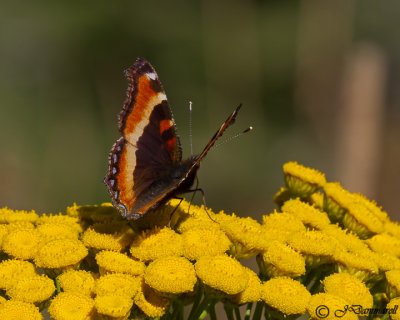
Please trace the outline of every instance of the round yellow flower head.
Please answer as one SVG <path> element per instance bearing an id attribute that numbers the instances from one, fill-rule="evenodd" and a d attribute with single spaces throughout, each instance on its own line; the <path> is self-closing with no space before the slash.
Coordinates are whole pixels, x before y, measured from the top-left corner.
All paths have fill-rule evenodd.
<path id="1" fill-rule="evenodd" d="M 323 187 L 326 182 L 325 175 L 321 172 L 310 167 L 306 167 L 302 165 L 292 161 L 293 162 L 288 162 L 283 165 L 283 169 L 286 186 L 294 197 L 306 198 L 319 189 L 317 188 Z"/>
<path id="2" fill-rule="evenodd" d="M 390 220 L 386 220 L 384 224 L 384 232 L 397 238 L 400 239 L 400 224 L 397 222 L 392 221 Z"/>
<path id="3" fill-rule="evenodd" d="M 295 250 L 301 252 L 306 259 L 306 263 L 314 267 L 324 263 L 332 261 L 333 256 L 336 251 L 339 244 L 334 238 L 326 234 L 319 231 L 306 231 L 304 232 L 298 232 L 292 235 L 292 237 L 288 239 L 288 244 Z"/>
<path id="4" fill-rule="evenodd" d="M 197 281 L 197 279 L 194 267 L 190 261 L 182 257 L 163 257 L 165 258 L 160 258 L 150 263 L 146 270 L 144 278 L 146 284 L 158 292 L 169 294 L 178 294 L 188 292 L 192 292 Z"/>
<path id="5" fill-rule="evenodd" d="M 43 320 L 43 317 L 38 308 L 33 304 L 20 301 L 16 300 L 9 300 L 4 302 L 4 303 L 0 305 L 0 319 L 15 320 Z"/>
<path id="6" fill-rule="evenodd" d="M 362 281 L 366 281 L 374 277 L 378 274 L 379 270 L 377 263 L 369 256 L 365 257 L 361 254 L 359 255 L 342 250 L 337 250 L 334 255 L 333 259 L 338 265 L 339 271 L 344 271 L 349 273 L 357 277 Z"/>
<path id="7" fill-rule="evenodd" d="M 378 234 L 366 240 L 365 241 L 374 252 L 385 254 L 389 254 L 393 255 L 397 257 L 400 257 L 400 239 L 397 238 L 393 236 L 386 234 L 382 233 L 384 234 Z"/>
<path id="8" fill-rule="evenodd" d="M 400 297 L 400 270 L 390 270 L 385 273 L 387 284 L 386 290 L 387 296 L 391 299 L 398 297 Z"/>
<path id="9" fill-rule="evenodd" d="M 31 263 L 26 261 L 14 260 L 11 259 L 0 262 L 0 289 L 8 289 L 17 283 L 21 279 L 32 276 L 36 275 L 35 266 Z"/>
<path id="10" fill-rule="evenodd" d="M 123 221 L 121 216 L 116 208 L 110 203 L 103 203 L 100 205 L 88 205 L 80 206 L 75 203 L 71 206 L 67 207 L 66 212 L 68 216 L 81 218 L 81 220 L 88 221 L 91 223 L 95 222 L 108 222 Z"/>
<path id="11" fill-rule="evenodd" d="M 270 277 L 282 276 L 297 277 L 305 274 L 305 258 L 300 254 L 294 250 L 290 247 L 278 241 L 274 241 L 268 249 L 262 254 L 264 273 Z"/>
<path id="12" fill-rule="evenodd" d="M 104 275 L 97 279 L 95 288 L 96 294 L 101 296 L 108 295 L 121 295 L 128 296 L 132 298 L 139 291 L 141 284 L 141 277 L 134 277 L 130 275 L 119 273 L 113 273 Z"/>
<path id="13" fill-rule="evenodd" d="M 134 234 L 131 228 L 124 223 L 98 223 L 93 225 L 86 229 L 82 237 L 83 243 L 88 247 L 100 250 L 122 251 L 133 241 Z"/>
<path id="14" fill-rule="evenodd" d="M 41 240 L 42 238 L 42 243 L 45 243 L 52 240 L 59 239 L 78 239 L 79 234 L 76 229 L 70 225 L 66 224 L 56 223 L 43 223 L 37 226 L 37 230 L 40 235 Z"/>
<path id="15" fill-rule="evenodd" d="M 94 301 L 90 298 L 84 295 L 81 295 L 77 293 L 65 292 L 61 292 L 52 300 L 50 305 L 48 309 L 51 319 L 58 320 L 86 320 L 91 319 L 94 315 L 95 311 L 94 306 Z"/>
<path id="16" fill-rule="evenodd" d="M 9 232 L 11 231 L 18 230 L 30 230 L 35 229 L 35 225 L 31 222 L 30 221 L 26 221 L 20 220 L 22 221 L 18 221 L 12 222 L 6 225 L 2 225 L 7 227 Z"/>
<path id="17" fill-rule="evenodd" d="M 78 233 L 82 232 L 83 230 L 80 224 L 78 217 L 74 217 L 68 216 L 64 214 L 43 214 L 37 219 L 36 224 L 38 226 L 45 223 L 60 224 L 62 224 L 67 225 Z"/>
<path id="18" fill-rule="evenodd" d="M 318 191 L 310 195 L 310 197 L 308 199 L 311 205 L 320 210 L 323 211 L 324 205 L 324 194 L 321 192 Z"/>
<path id="19" fill-rule="evenodd" d="M 14 230 L 9 232 L 3 239 L 2 250 L 11 256 L 18 259 L 25 260 L 33 259 L 37 251 L 40 240 L 39 233 L 34 229 L 22 229 L 18 230 Z"/>
<path id="20" fill-rule="evenodd" d="M 192 216 L 188 216 L 186 217 L 181 219 L 174 227 L 175 230 L 180 233 L 184 233 L 189 230 L 196 229 L 221 230 L 219 224 L 208 218 Z"/>
<path id="21" fill-rule="evenodd" d="M 96 254 L 96 261 L 100 268 L 100 274 L 105 274 L 109 272 L 124 273 L 136 276 L 136 275 L 140 275 L 144 273 L 145 267 L 144 262 L 134 260 L 130 258 L 125 254 L 113 251 L 105 251 L 100 252 Z"/>
<path id="22" fill-rule="evenodd" d="M 262 287 L 261 282 L 257 274 L 252 270 L 246 267 L 244 267 L 245 270 L 249 278 L 248 284 L 244 291 L 241 292 L 234 296 L 233 295 L 233 299 L 238 305 L 247 303 L 256 302 L 260 300 L 261 298 L 261 291 Z"/>
<path id="23" fill-rule="evenodd" d="M 219 223 L 221 228 L 233 243 L 231 247 L 231 253 L 237 258 L 244 258 L 251 257 L 266 249 L 269 245 L 269 241 L 266 237 L 267 235 L 264 228 L 255 220 L 249 217 L 245 218 L 236 217 L 235 215 L 229 215 L 221 213 L 214 217 L 215 221 Z"/>
<path id="24" fill-rule="evenodd" d="M 289 213 L 282 212 L 282 213 L 274 212 L 267 215 L 263 215 L 262 218 L 263 222 L 262 226 L 267 230 L 281 230 L 281 232 L 290 233 L 290 234 L 294 232 L 301 231 L 306 231 L 305 227 L 301 220 L 295 216 Z M 268 231 L 265 232 L 268 233 Z"/>
<path id="25" fill-rule="evenodd" d="M 34 222 L 39 218 L 38 214 L 34 211 L 16 210 L 12 210 L 6 207 L 2 207 L 4 208 L 0 208 L 0 223 L 10 223 L 20 221 Z"/>
<path id="26" fill-rule="evenodd" d="M 132 243 L 130 250 L 132 256 L 142 261 L 149 261 L 154 260 L 158 258 L 170 256 L 183 256 L 183 249 L 182 236 L 178 234 L 170 228 L 166 227 L 161 229 L 157 228 L 147 231 L 142 234 L 137 236 Z"/>
<path id="27" fill-rule="evenodd" d="M 77 264 L 87 256 L 88 252 L 87 248 L 79 240 L 69 239 L 57 239 L 49 242 L 40 247 L 35 257 L 35 263 L 38 267 L 47 268 L 64 268 L 74 266 Z"/>
<path id="28" fill-rule="evenodd" d="M 114 295 L 105 295 L 103 296 L 97 296 L 95 299 L 95 305 L 97 312 L 102 315 L 108 316 L 114 319 L 128 319 L 133 303 L 132 299 L 128 296 Z"/>
<path id="29" fill-rule="evenodd" d="M 285 202 L 282 207 L 281 211 L 289 213 L 298 218 L 302 223 L 310 228 L 319 230 L 330 224 L 330 221 L 326 213 L 321 211 L 314 207 L 308 204 L 297 199 L 292 199 Z"/>
<path id="30" fill-rule="evenodd" d="M 286 315 L 292 315 L 305 313 L 308 304 L 310 299 L 311 295 L 301 283 L 288 277 L 277 277 L 269 280 L 262 285 L 261 298 L 270 306 Z"/>
<path id="31" fill-rule="evenodd" d="M 363 204 L 371 213 L 383 223 L 385 223 L 390 220 L 387 212 L 386 212 L 380 207 L 379 207 L 375 201 L 369 199 L 363 195 L 359 193 L 352 193 L 355 202 L 359 202 Z"/>
<path id="32" fill-rule="evenodd" d="M 18 282 L 6 291 L 7 295 L 16 300 L 33 303 L 37 303 L 42 302 L 50 298 L 56 289 L 53 280 L 44 275 L 35 275 L 33 276 L 20 279 Z"/>
<path id="33" fill-rule="evenodd" d="M 332 182 L 324 184 L 324 211 L 327 212 L 329 217 L 332 222 L 341 222 L 345 213 L 346 213 L 348 204 L 354 200 L 353 195 L 349 191 L 344 188 L 337 182 Z"/>
<path id="34" fill-rule="evenodd" d="M 379 253 L 372 252 L 373 257 L 373 261 L 375 261 L 378 266 L 380 271 L 384 272 L 392 270 L 400 270 L 400 259 L 392 255 Z"/>
<path id="35" fill-rule="evenodd" d="M 152 289 L 145 284 L 143 279 L 142 283 L 141 288 L 136 296 L 135 295 L 134 302 L 135 304 L 147 317 L 154 318 L 162 317 L 168 309 L 170 305 L 170 303 L 168 299 L 158 294 Z"/>
<path id="36" fill-rule="evenodd" d="M 347 273 L 335 273 L 323 279 L 324 290 L 326 293 L 334 295 L 339 297 L 349 302 L 349 304 L 360 305 L 364 308 L 372 308 L 373 302 L 373 298 L 370 292 L 364 283 L 358 278 Z"/>
<path id="37" fill-rule="evenodd" d="M 0 224 L 0 248 L 1 248 L 4 237 L 8 234 L 9 230 L 8 229 L 8 225 L 4 224 Z"/>
<path id="38" fill-rule="evenodd" d="M 205 256 L 200 258 L 195 264 L 195 268 L 197 275 L 203 283 L 212 288 L 230 295 L 234 295 L 244 291 L 248 284 L 249 276 L 245 269 L 237 260 L 227 256 L 228 255 L 221 255 L 219 256 L 215 256 L 209 257 Z"/>
<path id="39" fill-rule="evenodd" d="M 280 208 L 283 204 L 283 203 L 291 198 L 291 194 L 289 190 L 287 188 L 283 187 L 281 187 L 275 194 L 273 197 L 273 200 L 276 205 Z"/>
<path id="40" fill-rule="evenodd" d="M 383 232 L 384 226 L 382 222 L 365 206 L 360 202 L 352 202 L 347 205 L 348 211 L 344 215 L 343 220 L 343 224 L 348 230 L 352 231 L 356 234 L 362 239 L 366 239 L 377 233 Z"/>
<path id="41" fill-rule="evenodd" d="M 364 242 L 352 233 L 342 229 L 337 225 L 330 224 L 324 227 L 321 231 L 326 234 L 336 239 L 343 248 L 348 251 L 352 253 L 357 253 L 357 254 L 361 252 L 370 251 L 366 243 Z"/>
<path id="42" fill-rule="evenodd" d="M 389 301 L 389 302 L 386 307 L 387 308 L 390 310 L 390 319 L 393 320 L 400 320 L 400 314 L 399 310 L 400 300 L 400 296 L 399 298 L 395 298 Z"/>
<path id="43" fill-rule="evenodd" d="M 183 248 L 183 255 L 190 260 L 196 260 L 203 256 L 212 256 L 224 254 L 230 248 L 231 242 L 227 236 L 218 228 L 211 229 L 197 228 L 188 230 L 182 234 Z"/>
<path id="44" fill-rule="evenodd" d="M 57 278 L 64 292 L 78 293 L 83 295 L 90 296 L 94 293 L 95 283 L 95 279 L 92 273 L 82 270 L 68 270 L 61 274 Z"/>
<path id="45" fill-rule="evenodd" d="M 343 311 L 350 303 L 342 298 L 337 296 L 326 293 L 319 293 L 312 296 L 308 305 L 307 310 L 310 315 L 311 315 L 311 319 L 320 320 L 320 319 L 335 320 L 339 319 L 352 320 L 359 320 L 355 313 L 351 312 L 347 312 Z"/>

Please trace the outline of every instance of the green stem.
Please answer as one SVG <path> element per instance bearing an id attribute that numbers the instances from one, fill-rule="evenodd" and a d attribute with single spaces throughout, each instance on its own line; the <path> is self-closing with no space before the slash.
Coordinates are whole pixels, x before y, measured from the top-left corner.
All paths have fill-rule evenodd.
<path id="1" fill-rule="evenodd" d="M 229 304 L 224 304 L 224 309 L 227 316 L 227 319 L 230 320 L 234 320 L 233 313 L 233 309 L 231 305 Z"/>
<path id="2" fill-rule="evenodd" d="M 246 307 L 245 317 L 244 320 L 250 320 L 252 307 L 253 305 L 253 303 L 248 303 Z"/>
<path id="3" fill-rule="evenodd" d="M 208 313 L 208 308 L 211 302 L 207 297 L 204 297 L 203 301 L 200 303 L 199 304 L 195 310 L 193 308 L 191 314 L 189 315 L 188 320 L 193 320 L 204 319 L 205 315 L 206 317 Z"/>
<path id="4" fill-rule="evenodd" d="M 240 311 L 238 306 L 234 306 L 234 311 L 236 320 L 241 320 L 241 316 Z"/>
<path id="5" fill-rule="evenodd" d="M 261 320 L 263 309 L 263 303 L 259 301 L 260 302 L 257 302 L 253 317 L 253 320 Z"/>
<path id="6" fill-rule="evenodd" d="M 194 318 L 193 317 L 195 313 L 196 313 L 203 295 L 203 287 L 201 286 L 199 286 L 194 299 L 191 311 L 188 317 L 188 319 L 196 319 Z"/>

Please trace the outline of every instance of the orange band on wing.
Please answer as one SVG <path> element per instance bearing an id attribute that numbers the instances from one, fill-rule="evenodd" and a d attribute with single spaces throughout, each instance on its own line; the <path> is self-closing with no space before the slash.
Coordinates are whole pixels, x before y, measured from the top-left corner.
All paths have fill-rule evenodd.
<path id="1" fill-rule="evenodd" d="M 160 123 L 160 135 L 161 135 L 166 131 L 170 129 L 172 126 L 173 128 L 173 124 L 172 120 L 168 119 L 164 119 L 166 120 L 161 120 Z"/>
<path id="2" fill-rule="evenodd" d="M 165 94 L 161 93 L 157 93 L 152 87 L 150 81 L 151 81 L 145 73 L 144 75 L 140 76 L 138 80 L 138 87 L 136 91 L 137 92 L 132 110 L 125 120 L 124 136 L 127 140 L 133 144 L 135 144 L 140 136 L 143 132 L 144 127 L 148 124 L 153 107 L 158 104 L 164 99 L 166 99 Z"/>
<path id="3" fill-rule="evenodd" d="M 124 204 L 128 211 L 130 211 L 136 198 L 133 189 L 134 184 L 133 177 L 132 173 L 135 167 L 136 163 L 134 154 L 136 150 L 134 147 L 129 144 L 125 144 L 119 158 L 119 171 L 116 176 L 118 182 L 119 190 L 119 201 Z"/>

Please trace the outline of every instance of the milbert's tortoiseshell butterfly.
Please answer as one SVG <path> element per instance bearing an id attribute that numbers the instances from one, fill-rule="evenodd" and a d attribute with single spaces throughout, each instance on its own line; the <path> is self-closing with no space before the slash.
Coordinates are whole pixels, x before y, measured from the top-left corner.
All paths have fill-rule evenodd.
<path id="1" fill-rule="evenodd" d="M 173 116 L 161 83 L 153 67 L 144 59 L 138 58 L 131 68 L 124 71 L 128 81 L 127 96 L 119 116 L 119 130 L 122 136 L 115 142 L 109 155 L 109 169 L 104 181 L 107 186 L 114 205 L 121 212 L 122 216 L 128 219 L 138 219 L 151 209 L 155 209 L 177 195 L 190 191 L 201 162 L 215 142 L 234 121 L 241 106 L 236 108 L 233 112 L 220 127 L 199 155 L 193 156 L 186 160 L 182 160 L 182 151 Z"/>

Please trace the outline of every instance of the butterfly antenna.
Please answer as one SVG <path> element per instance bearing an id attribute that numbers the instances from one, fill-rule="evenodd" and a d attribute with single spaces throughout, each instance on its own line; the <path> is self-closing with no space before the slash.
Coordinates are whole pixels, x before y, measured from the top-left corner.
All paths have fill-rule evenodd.
<path id="1" fill-rule="evenodd" d="M 193 149 L 192 132 L 192 101 L 189 101 L 189 133 L 190 149 L 190 153 L 192 157 L 193 155 Z"/>
<path id="2" fill-rule="evenodd" d="M 234 135 L 216 144 L 215 147 L 218 147 L 235 139 L 243 135 L 244 134 L 249 132 L 253 130 L 253 128 L 254 127 L 250 126 L 241 132 L 237 133 Z"/>

